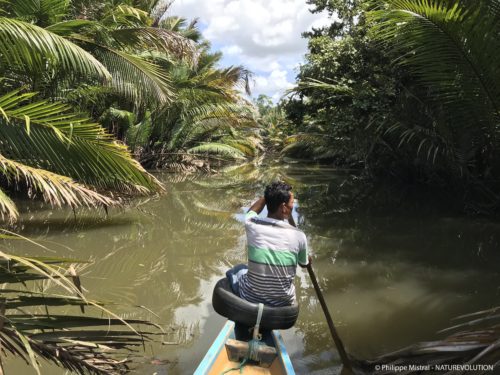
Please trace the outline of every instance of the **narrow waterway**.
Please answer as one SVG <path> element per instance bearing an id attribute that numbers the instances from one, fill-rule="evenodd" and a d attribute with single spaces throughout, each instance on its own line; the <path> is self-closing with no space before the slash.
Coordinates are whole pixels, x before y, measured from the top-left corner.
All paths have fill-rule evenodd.
<path id="1" fill-rule="evenodd" d="M 210 303 L 212 287 L 230 266 L 246 261 L 244 228 L 241 220 L 246 208 L 260 194 L 265 183 L 279 176 L 292 182 L 298 200 L 296 220 L 307 235 L 313 255 L 313 264 L 339 332 L 348 351 L 357 357 L 367 358 L 403 347 L 420 340 L 432 340 L 440 337 L 436 331 L 454 324 L 451 319 L 459 315 L 498 305 L 500 298 L 499 250 L 500 223 L 441 214 L 431 210 L 413 211 L 406 214 L 365 210 L 352 211 L 336 206 L 328 199 L 345 181 L 345 176 L 330 169 L 290 165 L 256 169 L 250 166 L 220 176 L 189 178 L 167 175 L 158 176 L 165 182 L 168 193 L 160 197 L 135 201 L 132 208 L 111 211 L 107 217 L 103 212 L 74 212 L 32 206 L 26 208 L 18 228 L 21 234 L 39 242 L 52 250 L 47 252 L 22 241 L 10 241 L 10 251 L 21 255 L 54 255 L 94 261 L 81 270 L 83 284 L 90 298 L 120 303 L 110 307 L 127 317 L 149 318 L 166 327 L 167 333 L 157 344 L 148 345 L 144 358 L 137 358 L 136 372 L 143 374 L 191 374 L 225 321 L 213 311 Z M 294 328 L 282 333 L 297 374 L 333 374 L 339 372 L 340 361 L 332 343 L 322 312 L 307 274 L 299 269 L 296 285 L 301 308 L 299 319 Z M 9 361 L 5 373 L 26 374 L 35 372 L 15 361 Z M 62 370 L 43 362 L 42 374 L 62 374 Z M 155 312 L 157 317 L 143 309 L 130 306 L 143 306 Z"/>

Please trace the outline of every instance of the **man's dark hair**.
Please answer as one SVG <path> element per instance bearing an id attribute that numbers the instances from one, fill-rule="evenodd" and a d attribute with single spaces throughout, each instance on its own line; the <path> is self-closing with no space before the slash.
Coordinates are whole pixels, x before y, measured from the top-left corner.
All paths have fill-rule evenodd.
<path id="1" fill-rule="evenodd" d="M 265 189 L 264 195 L 267 208 L 269 213 L 274 213 L 282 203 L 287 203 L 290 199 L 292 187 L 285 183 L 280 181 L 276 181 L 267 186 Z"/>

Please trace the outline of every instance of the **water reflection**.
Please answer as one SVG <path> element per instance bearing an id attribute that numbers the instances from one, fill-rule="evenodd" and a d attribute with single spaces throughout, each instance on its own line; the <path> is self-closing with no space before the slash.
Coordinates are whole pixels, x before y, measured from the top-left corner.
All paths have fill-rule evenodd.
<path id="1" fill-rule="evenodd" d="M 223 324 L 223 319 L 215 314 L 210 304 L 212 287 L 228 267 L 246 260 L 244 230 L 241 221 L 243 211 L 271 180 L 281 178 L 293 185 L 300 204 L 296 219 L 308 236 L 314 255 L 314 267 L 340 334 L 349 352 L 364 358 L 402 347 L 419 340 L 436 338 L 435 332 L 449 325 L 452 317 L 497 304 L 500 296 L 498 266 L 498 224 L 449 216 L 427 210 L 414 210 L 405 214 L 374 211 L 367 205 L 352 204 L 357 198 L 347 174 L 324 168 L 295 165 L 260 167 L 246 165 L 219 176 L 182 178 L 178 175 L 159 175 L 167 185 L 167 194 L 158 198 L 135 202 L 133 207 L 123 210 L 111 210 L 109 215 L 88 211 L 78 212 L 76 216 L 70 211 L 55 211 L 27 205 L 19 228 L 22 234 L 41 241 L 60 255 L 95 261 L 83 273 L 83 284 L 93 298 L 121 302 L 115 309 L 127 317 L 134 317 L 139 313 L 163 324 L 168 333 L 159 343 L 148 348 L 147 357 L 138 364 L 140 373 L 187 374 L 192 372 Z M 298 271 L 297 293 L 302 307 L 297 327 L 285 332 L 284 337 L 298 374 L 329 374 L 338 372 L 340 361 L 333 347 L 321 309 L 306 274 Z M 40 254 L 40 249 L 14 240 L 11 245 L 18 254 Z M 159 316 L 132 309 L 125 305 L 146 306 Z M 46 374 L 61 374 L 60 370 L 45 365 Z"/>

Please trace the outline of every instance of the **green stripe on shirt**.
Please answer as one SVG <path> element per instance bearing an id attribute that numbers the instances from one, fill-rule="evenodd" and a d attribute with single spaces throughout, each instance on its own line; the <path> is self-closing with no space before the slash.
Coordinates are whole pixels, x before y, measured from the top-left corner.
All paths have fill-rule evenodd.
<path id="1" fill-rule="evenodd" d="M 272 265 L 281 266 L 297 266 L 297 253 L 290 251 L 286 250 L 282 250 L 276 251 L 264 248 L 259 248 L 252 246 L 248 246 L 248 259 L 253 262 Z"/>
<path id="2" fill-rule="evenodd" d="M 308 258 L 307 249 L 302 249 L 299 251 L 298 258 L 298 263 L 304 266 L 308 264 Z"/>

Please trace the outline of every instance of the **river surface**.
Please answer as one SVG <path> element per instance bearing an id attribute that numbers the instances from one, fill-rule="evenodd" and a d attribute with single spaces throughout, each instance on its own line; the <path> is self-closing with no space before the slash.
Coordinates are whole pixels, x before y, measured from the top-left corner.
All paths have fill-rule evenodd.
<path id="1" fill-rule="evenodd" d="M 26 206 L 17 230 L 23 235 L 40 242 L 54 252 L 49 252 L 20 241 L 11 241 L 10 252 L 24 255 L 54 255 L 94 261 L 80 272 L 88 296 L 93 299 L 120 302 L 113 309 L 128 318 L 149 318 L 165 327 L 167 333 L 158 344 L 150 345 L 137 361 L 135 372 L 143 374 L 191 374 L 225 322 L 211 307 L 211 289 L 229 267 L 246 261 L 243 214 L 252 201 L 261 194 L 265 183 L 278 177 L 287 179 L 294 187 L 298 203 L 294 214 L 299 226 L 306 232 L 313 257 L 313 265 L 339 333 L 349 353 L 359 358 L 368 358 L 404 347 L 415 342 L 440 338 L 438 331 L 454 324 L 451 318 L 500 304 L 499 252 L 500 223 L 448 215 L 429 210 L 372 212 L 368 208 L 351 211 L 330 198 L 346 184 L 346 175 L 330 169 L 295 165 L 261 168 L 243 167 L 218 176 L 185 178 L 169 175 L 157 175 L 166 185 L 167 193 L 163 196 L 135 201 L 132 207 L 108 212 L 84 211 L 53 210 L 31 204 Z M 307 273 L 299 269 L 296 281 L 297 296 L 302 307 L 296 327 L 282 333 L 297 374 L 335 374 L 340 372 L 340 361 L 329 334 L 328 328 Z M 30 374 L 35 372 L 13 360 L 7 363 L 7 374 Z M 62 370 L 43 362 L 42 374 L 63 374 Z M 155 312 L 156 316 L 145 310 L 129 306 L 144 306 Z"/>

